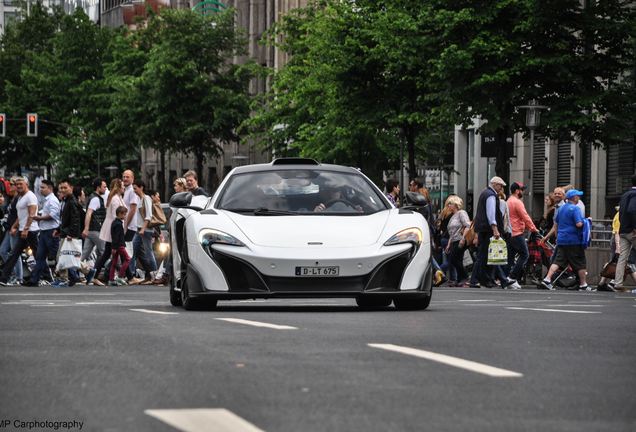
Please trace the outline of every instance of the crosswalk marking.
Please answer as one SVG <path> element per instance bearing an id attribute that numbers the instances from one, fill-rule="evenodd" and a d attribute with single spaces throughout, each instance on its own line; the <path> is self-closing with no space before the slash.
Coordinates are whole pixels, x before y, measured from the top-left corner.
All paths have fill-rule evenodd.
<path id="1" fill-rule="evenodd" d="M 451 356 L 418 349 L 390 344 L 384 344 L 370 343 L 368 346 L 375 348 L 396 352 L 438 362 L 444 364 L 482 374 L 493 377 L 501 378 L 522 377 L 523 374 L 516 372 L 491 366 L 484 364 Z"/>
<path id="2" fill-rule="evenodd" d="M 183 432 L 265 432 L 262 430 L 227 409 L 154 409 L 145 411 L 146 414 L 159 420 Z"/>
<path id="3" fill-rule="evenodd" d="M 217 320 L 225 321 L 235 323 L 260 327 L 281 330 L 286 330 L 297 329 L 297 327 L 283 325 L 279 325 L 261 322 L 241 319 L 233 318 L 214 318 Z"/>

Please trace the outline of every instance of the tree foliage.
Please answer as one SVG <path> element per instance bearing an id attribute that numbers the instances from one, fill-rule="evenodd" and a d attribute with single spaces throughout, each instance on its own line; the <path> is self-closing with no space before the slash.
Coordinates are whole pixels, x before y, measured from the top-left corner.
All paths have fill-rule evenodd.
<path id="1" fill-rule="evenodd" d="M 634 122 L 634 47 L 634 10 L 627 1 L 583 2 L 576 0 L 497 0 L 358 1 L 318 0 L 292 13 L 271 31 L 269 40 L 292 57 L 286 67 L 273 73 L 272 91 L 261 100 L 249 125 L 253 134 L 265 138 L 273 148 L 289 148 L 296 153 L 328 160 L 354 161 L 360 166 L 377 161 L 377 155 L 389 161 L 398 159 L 400 146 L 405 143 L 408 150 L 409 170 L 414 175 L 415 158 L 431 160 L 430 144 L 446 140 L 454 125 L 470 126 L 476 117 L 487 121 L 480 132 L 495 135 L 498 155 L 496 171 L 507 178 L 508 155 L 505 140 L 511 133 L 525 130 L 525 112 L 517 108 L 532 99 L 551 108 L 543 117 L 543 130 L 554 137 L 564 132 L 576 135 L 580 142 L 611 145 L 629 138 Z M 383 161 L 381 165 L 386 169 L 391 164 Z M 355 151 L 364 146 L 365 152 Z"/>
<path id="2" fill-rule="evenodd" d="M 138 158 L 140 146 L 161 150 L 179 150 L 196 155 L 200 170 L 204 158 L 218 156 L 221 151 L 220 143 L 238 140 L 237 127 L 249 114 L 248 84 L 253 70 L 252 64 L 237 66 L 230 60 L 244 53 L 246 42 L 243 33 L 235 28 L 233 10 L 205 17 L 188 10 L 164 10 L 159 14 L 152 14 L 137 32 L 103 28 L 91 22 L 81 8 L 66 16 L 59 9 L 49 10 L 36 2 L 22 21 L 8 27 L 0 43 L 0 72 L 4 78 L 0 84 L 0 109 L 16 120 L 9 127 L 10 136 L 2 140 L 0 164 L 13 168 L 44 165 L 54 166 L 59 177 L 68 175 L 89 178 L 95 175 L 96 159 L 101 159 L 102 165 L 113 164 L 123 168 L 124 161 Z M 25 138 L 23 121 L 27 112 L 38 112 L 40 121 L 39 137 Z"/>

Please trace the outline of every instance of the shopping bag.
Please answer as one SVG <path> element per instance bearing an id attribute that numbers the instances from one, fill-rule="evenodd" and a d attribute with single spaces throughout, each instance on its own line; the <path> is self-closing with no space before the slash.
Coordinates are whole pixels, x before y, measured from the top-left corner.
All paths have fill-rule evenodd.
<path id="1" fill-rule="evenodd" d="M 490 241 L 488 249 L 488 259 L 487 264 L 495 266 L 498 265 L 503 265 L 507 264 L 508 258 L 506 241 L 502 238 L 497 239 L 493 237 Z"/>
<path id="2" fill-rule="evenodd" d="M 473 263 L 472 255 L 470 253 L 469 249 L 467 249 L 464 251 L 463 260 L 463 267 L 465 268 L 470 267 Z"/>
<path id="3" fill-rule="evenodd" d="M 164 262 L 166 260 L 162 261 L 159 268 L 156 272 L 154 278 L 155 279 L 161 279 L 165 273 Z"/>
<path id="4" fill-rule="evenodd" d="M 128 254 L 129 258 L 131 258 L 132 260 L 133 254 L 133 242 L 131 241 L 126 241 L 125 244 L 126 251 Z"/>
<path id="5" fill-rule="evenodd" d="M 59 258 L 56 267 L 57 271 L 75 268 L 80 268 L 81 264 L 80 258 L 82 251 L 82 241 L 79 239 L 74 239 L 70 240 L 64 239 L 60 248 Z"/>

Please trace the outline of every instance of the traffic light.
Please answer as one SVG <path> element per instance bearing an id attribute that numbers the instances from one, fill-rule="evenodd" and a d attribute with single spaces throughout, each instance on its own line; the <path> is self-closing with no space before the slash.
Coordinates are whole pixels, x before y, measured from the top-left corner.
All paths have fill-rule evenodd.
<path id="1" fill-rule="evenodd" d="M 6 135 L 6 114 L 4 113 L 0 113 L 0 137 L 5 137 Z"/>
<path id="2" fill-rule="evenodd" d="M 32 137 L 37 137 L 38 135 L 38 114 L 36 113 L 28 113 L 27 116 L 27 136 Z"/>

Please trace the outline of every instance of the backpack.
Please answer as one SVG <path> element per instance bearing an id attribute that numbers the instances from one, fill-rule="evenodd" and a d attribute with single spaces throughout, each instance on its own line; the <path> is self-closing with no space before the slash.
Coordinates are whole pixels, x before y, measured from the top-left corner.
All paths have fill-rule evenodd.
<path id="1" fill-rule="evenodd" d="M 10 181 L 2 177 L 0 177 L 0 194 L 4 195 L 5 197 L 9 195 L 10 189 Z"/>

